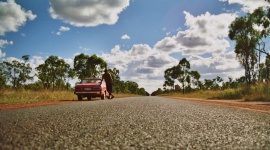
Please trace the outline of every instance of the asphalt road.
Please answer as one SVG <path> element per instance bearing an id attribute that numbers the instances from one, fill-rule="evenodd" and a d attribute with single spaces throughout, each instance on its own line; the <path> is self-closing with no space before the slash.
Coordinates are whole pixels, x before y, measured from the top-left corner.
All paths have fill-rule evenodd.
<path id="1" fill-rule="evenodd" d="M 0 149 L 93 149 L 266 149 L 270 149 L 270 114 L 251 111 L 192 102 L 182 101 L 157 97 L 139 97 L 137 98 L 126 98 L 109 100 L 85 101 L 67 104 L 9 110 L 0 111 Z"/>

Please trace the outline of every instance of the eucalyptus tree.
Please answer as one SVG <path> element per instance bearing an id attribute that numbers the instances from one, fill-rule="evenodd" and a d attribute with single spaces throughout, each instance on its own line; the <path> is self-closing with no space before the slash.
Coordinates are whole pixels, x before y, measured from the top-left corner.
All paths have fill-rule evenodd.
<path id="1" fill-rule="evenodd" d="M 88 77 L 89 68 L 88 70 L 87 66 L 88 67 L 87 63 L 89 58 L 89 56 L 82 53 L 80 54 L 75 56 L 74 61 L 74 71 L 75 71 L 77 76 L 80 80 L 86 77 Z"/>
<path id="2" fill-rule="evenodd" d="M 75 55 L 74 62 L 74 70 L 76 74 L 80 80 L 84 78 L 91 77 L 96 77 L 101 76 L 101 75 L 106 67 L 107 69 L 107 63 L 101 58 L 95 55 L 89 56 L 85 54 L 82 53 L 76 56 Z"/>
<path id="3" fill-rule="evenodd" d="M 94 54 L 95 55 L 90 56 L 87 62 L 88 68 L 90 69 L 89 72 L 90 70 L 89 75 L 91 77 L 101 77 L 101 76 L 103 73 L 105 68 L 107 68 L 107 63 L 101 58 Z"/>
<path id="4" fill-rule="evenodd" d="M 190 71 L 190 75 L 192 79 L 193 86 L 196 88 L 202 89 L 201 88 L 201 82 L 199 81 L 201 76 L 198 71 Z"/>
<path id="5" fill-rule="evenodd" d="M 7 79 L 5 74 L 4 71 L 5 70 L 3 62 L 0 62 L 0 88 L 4 88 L 6 85 L 6 83 Z"/>
<path id="6" fill-rule="evenodd" d="M 72 69 L 71 69 L 69 64 L 67 64 L 64 60 L 59 58 L 56 56 L 51 56 L 46 59 L 44 64 L 40 64 L 36 69 L 38 73 L 37 72 L 37 76 L 42 83 L 43 83 L 43 87 L 46 89 L 50 89 L 51 87 L 54 91 L 55 88 L 61 89 L 59 88 L 64 88 L 65 85 L 67 85 L 66 79 L 69 78 L 73 78 L 73 74 Z"/>
<path id="7" fill-rule="evenodd" d="M 211 88 L 211 89 L 216 90 L 220 89 L 221 88 L 220 84 L 224 81 L 223 80 L 221 77 L 217 76 L 216 78 L 212 79 L 213 83 L 212 87 Z"/>
<path id="8" fill-rule="evenodd" d="M 265 46 L 265 42 L 262 40 L 268 37 L 270 33 L 270 8 L 268 7 L 259 7 L 258 9 L 254 10 L 254 12 L 245 16 L 238 18 L 231 24 L 229 34 L 230 39 L 234 40 L 236 41 L 235 52 L 239 61 L 245 69 L 246 82 L 248 86 L 249 85 L 251 84 L 252 80 L 254 81 L 256 77 L 255 70 L 255 66 L 257 62 L 260 63 L 260 59 L 261 53 L 263 53 L 267 56 L 269 56 L 269 52 L 266 51 Z M 260 65 L 258 64 L 259 69 L 259 78 L 260 76 Z M 256 57 L 258 55 L 259 59 L 258 61 Z M 256 53 L 259 52 L 259 54 Z"/>
<path id="9" fill-rule="evenodd" d="M 235 52 L 240 63 L 244 68 L 245 69 L 246 83 L 249 86 L 252 82 L 252 81 L 255 77 L 255 66 L 257 62 L 256 44 L 257 45 L 258 44 L 260 37 L 260 33 L 258 30 L 254 29 L 254 24 L 250 16 L 250 15 L 246 16 L 245 16 L 238 18 L 235 19 L 230 26 L 229 34 L 229 38 L 236 41 Z"/>
<path id="10" fill-rule="evenodd" d="M 132 81 L 128 81 L 124 84 L 127 84 L 128 89 L 131 94 L 138 94 L 138 92 L 139 88 L 137 87 L 139 87 L 137 83 Z"/>
<path id="11" fill-rule="evenodd" d="M 164 75 L 165 81 L 163 85 L 165 89 L 166 86 L 174 86 L 175 80 L 178 80 L 180 83 L 182 88 L 182 92 L 185 93 L 186 91 L 184 90 L 187 90 L 186 87 L 191 90 L 191 81 L 198 86 L 199 86 L 199 82 L 200 74 L 196 71 L 189 71 L 190 69 L 190 65 L 189 61 L 185 58 L 182 58 L 177 65 L 172 67 L 165 70 Z M 195 79 L 195 83 L 194 81 Z"/>
<path id="12" fill-rule="evenodd" d="M 33 80 L 33 76 L 30 75 L 32 70 L 32 67 L 29 65 L 31 64 L 26 62 L 29 60 L 30 55 L 25 55 L 21 57 L 23 58 L 22 59 L 25 61 L 19 64 L 20 66 L 20 72 L 18 81 L 20 85 L 21 85 L 27 82 L 27 80 Z"/>
<path id="13" fill-rule="evenodd" d="M 189 69 L 190 69 L 190 65 L 189 61 L 186 60 L 186 58 L 183 58 L 183 59 L 179 61 L 179 65 L 181 70 L 178 72 L 181 74 L 178 74 L 178 80 L 182 85 L 182 90 L 184 94 L 185 92 L 185 90 L 186 86 L 190 86 L 190 82 L 191 82 L 190 78 L 190 74 Z"/>
<path id="14" fill-rule="evenodd" d="M 265 63 L 265 80 L 268 81 L 270 80 L 270 57 L 269 54 L 266 58 Z"/>
<path id="15" fill-rule="evenodd" d="M 28 58 L 29 60 L 29 55 L 22 56 L 24 62 L 20 62 L 19 60 L 14 60 L 10 62 L 6 61 L 4 61 L 0 64 L 1 78 L 1 82 L 3 82 L 6 84 L 11 83 L 13 88 L 17 88 L 22 86 L 24 84 L 29 80 L 32 80 L 33 78 L 30 74 L 32 70 L 29 63 L 27 63 Z"/>
<path id="16" fill-rule="evenodd" d="M 178 73 L 176 73 L 178 66 L 174 66 L 174 67 L 166 69 L 164 73 L 164 75 L 165 81 L 163 85 L 165 89 L 167 85 L 168 86 L 173 88 L 171 89 L 174 89 L 174 85 L 175 81 L 173 80 L 177 79 L 177 75 L 176 74 Z"/>

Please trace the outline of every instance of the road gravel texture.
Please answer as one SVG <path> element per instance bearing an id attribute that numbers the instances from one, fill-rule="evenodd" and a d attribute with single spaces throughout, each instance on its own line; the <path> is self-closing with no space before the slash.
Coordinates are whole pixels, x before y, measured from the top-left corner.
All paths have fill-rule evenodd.
<path id="1" fill-rule="evenodd" d="M 270 117 L 269 113 L 264 113 L 212 105 L 171 99 L 158 97 L 137 97 L 135 98 L 125 98 L 109 100 L 85 101 L 79 101 L 75 103 L 28 108 L 5 110 L 0 111 L 0 149 L 6 150 L 13 149 L 99 149 L 261 149 L 270 149 Z"/>

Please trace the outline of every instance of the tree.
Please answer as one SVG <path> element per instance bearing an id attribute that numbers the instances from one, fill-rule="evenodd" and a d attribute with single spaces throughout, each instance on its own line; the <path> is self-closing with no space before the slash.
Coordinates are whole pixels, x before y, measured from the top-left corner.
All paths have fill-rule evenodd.
<path id="1" fill-rule="evenodd" d="M 204 79 L 204 88 L 208 90 L 212 89 L 212 88 L 214 84 L 214 80 L 206 79 Z"/>
<path id="2" fill-rule="evenodd" d="M 81 80 L 86 77 L 88 77 L 89 68 L 88 70 L 87 66 L 88 68 L 87 62 L 89 58 L 89 56 L 82 53 L 80 54 L 75 56 L 74 61 L 74 70 L 76 73 L 77 77 Z"/>
<path id="3" fill-rule="evenodd" d="M 233 40 L 236 40 L 236 44 L 235 51 L 237 55 L 239 62 L 244 66 L 245 70 L 246 81 L 247 85 L 250 85 L 253 80 L 254 82 L 256 78 L 255 63 L 259 62 L 258 66 L 258 72 L 259 82 L 260 80 L 261 74 L 260 76 L 261 71 L 260 62 L 261 53 L 263 53 L 267 56 L 269 56 L 270 54 L 266 51 L 265 46 L 265 42 L 262 40 L 269 36 L 270 32 L 270 7 L 260 7 L 253 11 L 254 12 L 243 17 L 238 18 L 231 24 L 230 29 L 229 37 Z M 255 51 L 259 52 L 258 58 L 260 60 L 258 61 L 256 57 L 257 53 Z"/>
<path id="4" fill-rule="evenodd" d="M 240 63 L 244 68 L 245 70 L 246 82 L 248 86 L 252 83 L 252 81 L 255 77 L 255 72 L 254 68 L 256 63 L 257 63 L 256 52 L 255 50 L 260 38 L 260 32 L 253 28 L 254 23 L 253 23 L 250 15 L 242 17 L 238 18 L 237 18 L 233 21 L 231 25 L 230 25 L 229 38 L 236 41 L 235 52 Z"/>
<path id="5" fill-rule="evenodd" d="M 74 61 L 74 70 L 76 73 L 76 74 L 80 80 L 84 78 L 91 77 L 96 77 L 101 76 L 101 75 L 106 67 L 107 69 L 107 64 L 102 58 L 98 57 L 95 55 L 89 56 L 82 53 L 79 55 L 75 56 Z"/>
<path id="6" fill-rule="evenodd" d="M 4 69 L 4 64 L 2 63 L 0 63 L 0 89 L 5 87 L 6 85 L 6 79 L 7 81 L 4 71 L 5 67 Z"/>
<path id="7" fill-rule="evenodd" d="M 135 82 L 131 81 L 127 81 L 126 83 L 129 91 L 131 94 L 138 94 L 138 92 L 137 92 L 139 88 L 138 89 L 138 84 Z"/>
<path id="8" fill-rule="evenodd" d="M 267 56 L 265 62 L 265 73 L 264 71 L 265 76 L 265 80 L 268 81 L 270 80 L 270 56 Z"/>
<path id="9" fill-rule="evenodd" d="M 17 88 L 22 86 L 24 84 L 29 80 L 32 80 L 33 78 L 30 74 L 32 70 L 29 63 L 25 62 L 29 59 L 29 55 L 25 55 L 21 57 L 24 59 L 24 62 L 19 62 L 18 60 L 14 60 L 11 62 L 7 62 L 5 61 L 1 63 L 0 71 L 1 70 L 0 76 L 1 82 L 4 82 L 4 85 L 10 83 L 11 83 L 13 88 Z"/>
<path id="10" fill-rule="evenodd" d="M 197 88 L 199 87 L 199 89 L 201 89 L 200 82 L 199 80 L 201 76 L 198 71 L 191 71 L 190 74 L 191 77 L 193 82 L 193 87 L 194 85 L 196 89 Z"/>
<path id="11" fill-rule="evenodd" d="M 56 56 L 51 56 L 46 59 L 44 64 L 39 65 L 36 69 L 38 72 L 37 76 L 41 81 L 43 83 L 43 87 L 46 89 L 48 89 L 52 88 L 53 90 L 56 88 L 62 88 L 62 89 L 67 86 L 68 86 L 68 84 L 66 80 L 68 78 L 73 78 L 74 73 L 70 67 L 70 65 L 66 63 L 63 59 L 60 59 Z"/>
<path id="12" fill-rule="evenodd" d="M 18 81 L 20 85 L 24 84 L 27 80 L 33 80 L 33 78 L 34 77 L 30 76 L 30 74 L 32 70 L 32 68 L 31 68 L 29 63 L 26 63 L 29 59 L 30 56 L 28 55 L 26 55 L 22 56 L 22 57 L 24 61 L 25 62 L 20 63 L 20 71 L 21 69 Z"/>
<path id="13" fill-rule="evenodd" d="M 178 72 L 179 69 L 176 69 L 180 66 L 174 66 L 174 67 L 166 69 L 164 73 L 164 75 L 165 81 L 163 86 L 164 86 L 165 89 L 167 85 L 168 86 L 173 88 L 171 89 L 174 89 L 174 85 L 175 81 L 173 80 L 177 79 L 178 75 L 177 76 Z"/>
<path id="14" fill-rule="evenodd" d="M 152 92 L 151 96 L 156 96 L 162 94 L 163 92 L 159 87 L 158 90 L 157 90 L 153 92 Z"/>
<path id="15" fill-rule="evenodd" d="M 189 60 L 188 62 L 186 58 L 184 58 L 179 61 L 178 65 L 172 67 L 165 70 L 164 75 L 165 81 L 163 85 L 165 89 L 167 85 L 168 86 L 174 87 L 175 80 L 178 80 L 181 84 L 183 93 L 190 91 L 192 90 L 191 83 L 192 83 L 197 86 L 201 87 L 199 82 L 200 74 L 196 71 L 189 71 L 190 69 L 190 65 Z M 187 86 L 187 90 L 186 88 Z"/>
<path id="16" fill-rule="evenodd" d="M 178 81 L 182 84 L 182 89 L 184 94 L 185 92 L 186 82 L 189 87 L 190 85 L 190 77 L 189 73 L 190 65 L 189 61 L 186 60 L 186 58 L 183 58 L 183 59 L 179 61 L 179 65 L 181 69 L 179 73 L 180 73 L 178 77 Z"/>

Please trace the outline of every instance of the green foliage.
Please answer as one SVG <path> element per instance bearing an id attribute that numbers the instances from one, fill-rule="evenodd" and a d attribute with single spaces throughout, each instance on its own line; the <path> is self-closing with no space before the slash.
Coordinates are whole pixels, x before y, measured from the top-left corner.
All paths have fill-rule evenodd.
<path id="1" fill-rule="evenodd" d="M 45 90 L 46 89 L 63 89 L 63 87 L 66 87 L 67 83 L 66 79 L 69 78 L 73 78 L 74 76 L 73 70 L 71 69 L 69 64 L 68 64 L 62 59 L 60 59 L 56 56 L 51 56 L 46 59 L 44 64 L 39 65 L 36 69 L 38 73 L 37 72 L 37 76 L 42 83 Z"/>
<path id="2" fill-rule="evenodd" d="M 200 87 L 199 78 L 200 78 L 200 74 L 196 71 L 189 71 L 190 69 L 190 65 L 189 61 L 186 60 L 186 58 L 182 58 L 184 59 L 180 60 L 178 65 L 171 67 L 173 68 L 169 68 L 164 72 L 165 76 L 164 74 L 165 81 L 163 85 L 166 90 L 166 86 L 168 86 L 174 88 L 175 79 L 176 81 L 177 79 L 180 83 L 182 88 L 182 92 L 184 93 L 187 92 L 191 92 L 191 84 L 193 84 L 193 86 Z M 193 83 L 191 82 L 192 80 L 193 82 Z M 177 90 L 176 88 L 175 90 Z"/>
<path id="3" fill-rule="evenodd" d="M 89 56 L 82 53 L 76 56 L 75 55 L 74 62 L 74 70 L 76 74 L 80 80 L 84 78 L 91 77 L 96 77 L 101 76 L 101 75 L 106 67 L 107 69 L 107 63 L 101 58 L 95 55 Z"/>
<path id="4" fill-rule="evenodd" d="M 1 86 L 2 88 L 6 86 L 8 83 L 12 84 L 13 88 L 19 88 L 25 84 L 27 80 L 32 80 L 33 78 L 30 74 L 32 70 L 29 63 L 25 62 L 28 60 L 29 56 L 30 55 L 26 55 L 21 57 L 24 59 L 24 62 L 20 62 L 16 60 L 14 60 L 11 62 L 4 61 L 0 63 L 0 80 Z"/>
<path id="5" fill-rule="evenodd" d="M 39 80 L 34 83 L 24 84 L 28 81 L 34 79 L 29 75 L 32 70 L 29 63 L 25 63 L 29 60 L 29 55 L 22 56 L 23 62 L 15 60 L 11 62 L 4 62 L 6 61 L 0 63 L 0 89 L 4 89 L 9 87 L 10 85 L 22 92 L 25 89 L 33 91 L 31 92 L 37 91 L 37 92 L 43 89 L 48 90 L 72 90 L 71 84 L 67 80 L 72 79 L 76 76 L 80 79 L 88 77 L 99 77 L 103 73 L 105 68 L 107 68 L 107 64 L 104 60 L 100 58 L 95 55 L 90 56 L 83 54 L 79 54 L 74 59 L 74 70 L 62 59 L 56 56 L 51 56 L 46 59 L 44 63 L 35 68 L 37 72 L 36 76 Z M 107 69 L 112 76 L 114 85 L 112 90 L 118 93 L 127 93 L 141 95 L 149 95 L 144 88 L 139 88 L 137 83 L 132 81 L 120 81 L 120 72 L 115 68 L 111 69 Z"/>
<path id="6" fill-rule="evenodd" d="M 245 16 L 241 17 L 235 19 L 230 26 L 229 36 L 231 40 L 235 40 L 236 41 L 235 52 L 239 61 L 241 64 L 245 69 L 245 77 L 247 85 L 250 87 L 251 83 L 255 84 L 256 76 L 257 76 L 255 66 L 257 64 L 258 60 L 257 59 L 257 55 L 259 58 L 259 63 L 261 54 L 259 53 L 263 53 L 267 56 L 265 57 L 270 57 L 269 53 L 265 51 L 265 42 L 263 42 L 263 39 L 267 37 L 270 33 L 270 7 L 260 7 L 257 9 L 252 13 Z M 258 72 L 259 74 L 259 81 L 261 77 L 261 71 L 260 68 Z M 256 28 L 258 25 L 261 29 Z M 269 77 L 266 79 L 269 80 Z M 260 46 L 262 45 L 263 47 Z"/>

